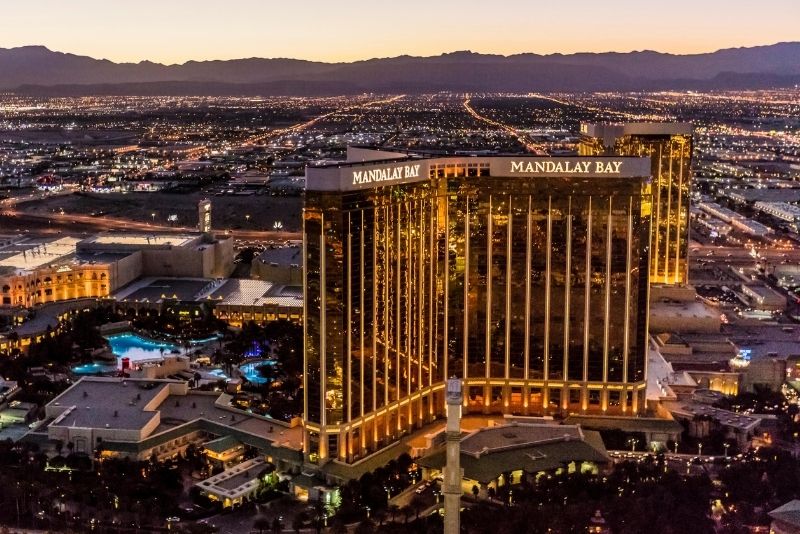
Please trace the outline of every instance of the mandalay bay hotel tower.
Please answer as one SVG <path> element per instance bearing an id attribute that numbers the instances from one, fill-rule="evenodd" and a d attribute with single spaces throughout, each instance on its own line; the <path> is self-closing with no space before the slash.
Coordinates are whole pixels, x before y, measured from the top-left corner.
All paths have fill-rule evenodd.
<path id="1" fill-rule="evenodd" d="M 647 156 L 651 162 L 653 212 L 650 248 L 650 280 L 652 284 L 671 285 L 686 285 L 688 277 L 688 249 L 692 144 L 692 126 L 688 123 L 632 123 L 615 124 L 581 124 L 581 141 L 579 145 L 579 155 Z"/>
<path id="2" fill-rule="evenodd" d="M 305 449 L 308 462 L 354 461 L 395 442 L 399 437 L 445 414 L 445 378 L 463 378 L 464 414 L 566 415 L 573 414 L 635 415 L 644 410 L 651 210 L 651 160 L 647 157 L 600 156 L 584 157 L 454 157 L 350 148 L 347 162 L 308 168 L 304 215 L 305 293 Z"/>

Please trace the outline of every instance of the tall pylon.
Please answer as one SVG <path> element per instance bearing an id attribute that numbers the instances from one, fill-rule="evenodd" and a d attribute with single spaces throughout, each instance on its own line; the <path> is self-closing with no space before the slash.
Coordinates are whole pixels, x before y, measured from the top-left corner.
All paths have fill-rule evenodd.
<path id="1" fill-rule="evenodd" d="M 447 413 L 446 432 L 446 465 L 444 469 L 443 484 L 444 506 L 444 534 L 460 534 L 460 505 L 462 490 L 463 471 L 460 467 L 461 414 L 462 406 L 462 387 L 461 380 L 457 378 L 452 378 L 447 381 L 446 394 Z"/>

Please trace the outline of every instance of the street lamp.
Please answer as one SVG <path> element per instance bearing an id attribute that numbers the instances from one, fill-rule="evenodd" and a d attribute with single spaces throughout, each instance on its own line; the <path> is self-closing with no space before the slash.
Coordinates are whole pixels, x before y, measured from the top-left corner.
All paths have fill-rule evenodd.
<path id="1" fill-rule="evenodd" d="M 154 222 L 156 215 L 156 213 L 151 213 L 151 217 L 153 222 Z"/>
<path id="2" fill-rule="evenodd" d="M 728 451 L 730 444 L 726 442 L 723 446 L 725 451 L 725 458 L 728 458 Z"/>
<path id="3" fill-rule="evenodd" d="M 702 454 L 702 449 L 703 445 L 702 443 L 698 443 L 698 456 L 701 456 Z"/>

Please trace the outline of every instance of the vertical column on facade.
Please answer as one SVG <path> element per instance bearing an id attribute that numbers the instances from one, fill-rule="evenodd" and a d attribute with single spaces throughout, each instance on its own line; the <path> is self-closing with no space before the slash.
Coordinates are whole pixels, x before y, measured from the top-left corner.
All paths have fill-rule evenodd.
<path id="1" fill-rule="evenodd" d="M 384 437 L 390 436 L 388 403 L 390 402 L 389 393 L 389 336 L 389 287 L 392 282 L 388 268 L 384 269 L 383 294 L 384 302 L 383 308 L 384 312 L 384 330 L 383 334 L 384 342 L 384 372 L 383 376 L 384 388 L 384 399 L 383 406 L 385 411 L 383 417 L 383 431 Z M 384 209 L 384 264 L 387 268 L 392 259 L 389 256 L 389 240 L 393 236 L 394 230 L 390 223 L 394 217 L 389 218 L 391 207 L 387 205 Z"/>
<path id="2" fill-rule="evenodd" d="M 583 361 L 582 382 L 587 383 L 589 379 L 588 373 L 589 355 L 589 348 L 591 324 L 591 305 L 592 262 L 593 208 L 593 197 L 589 196 L 588 201 L 586 229 L 585 260 L 584 317 L 583 348 Z"/>
<path id="3" fill-rule="evenodd" d="M 327 303 L 326 286 L 326 255 L 324 229 L 325 222 L 324 211 L 322 211 L 320 219 L 320 232 L 319 239 L 320 261 L 320 348 L 319 352 L 320 370 L 320 409 L 319 456 L 322 460 L 328 457 L 328 449 L 327 435 L 325 431 L 325 427 L 327 423 L 327 417 L 325 401 L 327 386 L 327 372 L 326 349 L 327 336 L 326 307 Z"/>
<path id="4" fill-rule="evenodd" d="M 563 338 L 563 351 L 562 374 L 564 385 L 562 392 L 562 410 L 568 410 L 569 394 L 563 394 L 569 384 L 573 379 L 568 373 L 569 369 L 570 327 L 570 315 L 572 279 L 571 265 L 572 261 L 572 223 L 573 219 L 572 206 L 572 195 L 568 199 L 566 221 L 567 225 L 566 236 L 566 261 L 564 283 L 564 301 Z M 582 391 L 581 396 L 585 393 Z"/>
<path id="5" fill-rule="evenodd" d="M 411 296 L 411 279 L 414 275 L 414 268 L 416 257 L 412 252 L 412 219 L 414 216 L 411 202 L 405 202 L 404 207 L 406 211 L 405 246 L 405 283 L 403 284 L 405 309 L 404 311 L 405 319 L 405 327 L 403 352 L 405 361 L 406 387 L 403 395 L 408 399 L 411 393 L 411 381 L 412 369 L 411 362 L 413 355 L 411 340 L 412 299 Z M 412 410 L 410 399 L 405 408 L 406 416 L 406 423 L 404 429 L 400 415 L 400 408 L 398 407 L 398 416 L 397 429 L 401 432 L 410 427 Z"/>
<path id="6" fill-rule="evenodd" d="M 667 202 L 667 207 L 665 221 L 666 230 L 664 244 L 665 253 L 664 264 L 664 273 L 663 282 L 670 282 L 670 265 L 672 216 L 672 190 L 674 174 L 673 168 L 674 156 L 674 141 L 670 139 L 669 144 L 668 163 Z"/>
<path id="7" fill-rule="evenodd" d="M 463 308 L 464 308 L 463 317 L 463 338 L 462 359 L 464 384 L 466 385 L 468 377 L 468 356 L 469 350 L 468 346 L 469 340 L 469 323 L 468 319 L 469 313 L 469 280 L 470 246 L 470 211 L 469 196 L 465 197 L 465 205 L 464 252 L 465 256 L 464 269 L 464 293 L 463 297 L 464 301 Z M 469 395 L 465 393 L 463 400 L 465 407 Z"/>
<path id="8" fill-rule="evenodd" d="M 487 256 L 486 263 L 486 296 L 484 304 L 485 308 L 485 315 L 484 350 L 485 354 L 484 359 L 484 377 L 486 380 L 484 387 L 484 404 L 483 408 L 484 412 L 488 412 L 489 407 L 492 397 L 492 388 L 489 384 L 491 363 L 491 336 L 492 302 L 492 292 L 493 244 L 493 197 L 489 194 L 486 228 L 486 252 Z"/>
<path id="9" fill-rule="evenodd" d="M 372 324 L 371 328 L 372 336 L 372 385 L 371 389 L 372 393 L 371 406 L 373 412 L 377 410 L 377 398 L 378 393 L 377 388 L 377 340 L 378 332 L 377 328 L 378 320 L 378 315 L 377 302 L 378 304 L 377 271 L 378 241 L 377 237 L 382 228 L 379 222 L 383 218 L 380 214 L 381 208 L 377 207 L 373 209 L 372 246 L 372 266 L 373 278 L 372 305 Z M 379 439 L 376 419 L 374 417 L 371 423 L 372 435 L 372 449 L 376 448 Z M 380 298 L 385 298 L 382 294 Z"/>
<path id="10" fill-rule="evenodd" d="M 543 409 L 546 413 L 549 409 L 549 404 L 550 388 L 548 387 L 549 379 L 549 351 L 550 343 L 549 334 L 550 328 L 551 280 L 552 240 L 552 197 L 548 197 L 547 230 L 546 260 L 545 285 L 544 333 L 543 354 L 543 375 L 546 387 L 543 388 Z"/>
<path id="11" fill-rule="evenodd" d="M 425 295 L 430 295 L 426 277 L 426 255 L 425 239 L 428 232 L 426 201 L 422 199 L 418 204 L 417 218 L 419 231 L 417 245 L 419 257 L 418 264 L 418 274 L 415 284 L 415 288 L 417 300 L 417 335 L 418 339 L 416 359 L 417 363 L 417 391 L 422 391 L 424 387 L 423 367 L 427 356 L 428 343 L 426 331 L 429 335 L 431 325 L 426 323 Z M 416 404 L 415 423 L 419 426 L 423 420 L 422 399 L 421 394 Z"/>
<path id="12" fill-rule="evenodd" d="M 435 196 L 430 198 L 428 205 L 430 214 L 428 231 L 429 277 L 428 291 L 427 293 L 430 304 L 429 314 L 428 341 L 429 352 L 428 357 L 428 372 L 425 386 L 429 387 L 433 385 L 434 379 L 434 368 L 435 362 L 442 362 L 442 358 L 436 360 L 437 350 L 436 342 L 438 331 L 438 322 L 439 300 L 437 295 L 436 286 L 438 271 L 438 249 L 436 245 L 438 241 L 437 206 L 437 200 Z M 429 403 L 429 410 L 433 403 L 431 396 Z M 432 415 L 432 409 L 428 415 Z"/>
<path id="13" fill-rule="evenodd" d="M 532 220 L 531 207 L 532 199 L 529 194 L 528 199 L 526 238 L 525 281 L 525 322 L 524 333 L 525 337 L 524 342 L 524 367 L 523 376 L 527 381 L 530 377 L 530 327 L 531 285 L 531 274 Z M 526 386 L 523 391 L 524 396 L 523 405 L 523 409 L 526 416 L 529 412 L 530 392 L 530 388 Z"/>
<path id="14" fill-rule="evenodd" d="M 307 377 L 309 365 L 307 356 L 308 352 L 308 342 L 306 332 L 306 328 L 304 328 L 303 335 L 303 374 L 302 378 L 303 390 L 303 421 L 307 422 L 309 418 L 308 408 L 309 404 L 308 397 L 309 385 Z M 304 268 L 302 272 L 303 280 L 303 317 L 307 319 L 309 311 L 307 306 L 308 298 L 308 269 Z M 305 231 L 305 209 L 304 207 L 303 220 L 303 242 L 302 247 L 304 264 L 307 265 L 308 259 L 308 252 L 307 245 L 308 237 Z M 303 453 L 307 456 L 310 449 L 308 430 L 303 431 Z"/>
<path id="15" fill-rule="evenodd" d="M 346 346 L 344 352 L 346 362 L 344 362 L 346 367 L 345 380 L 346 418 L 348 425 L 352 420 L 352 356 L 353 352 L 352 341 L 352 248 L 352 239 L 351 212 L 347 211 L 347 232 L 345 252 L 346 256 L 346 327 L 347 331 L 346 338 Z"/>
<path id="16" fill-rule="evenodd" d="M 360 266 L 359 272 L 362 282 L 360 285 L 359 306 L 360 313 L 359 322 L 359 344 L 360 356 L 359 360 L 360 366 L 359 372 L 360 386 L 360 391 L 359 400 L 360 404 L 359 417 L 363 422 L 364 414 L 367 412 L 365 404 L 365 386 L 366 380 L 364 374 L 365 341 L 364 336 L 365 318 L 365 304 L 364 299 L 365 289 L 364 284 L 365 278 L 365 260 L 364 262 L 365 251 L 364 210 L 362 209 L 360 214 L 359 264 Z M 362 456 L 366 445 L 365 429 L 362 422 L 362 426 L 359 433 L 360 439 L 360 448 Z M 374 271 L 372 271 L 372 277 L 374 280 Z"/>
<path id="17" fill-rule="evenodd" d="M 450 376 L 450 353 L 449 346 L 447 342 L 450 334 L 450 199 L 450 195 L 444 194 L 444 274 L 442 275 L 444 279 L 444 293 L 442 330 L 442 356 L 439 360 L 444 367 L 442 370 L 442 379 L 447 380 Z M 439 265 L 439 250 L 437 246 L 436 253 L 437 259 L 435 264 Z M 441 406 L 442 411 L 445 406 Z"/>
<path id="18" fill-rule="evenodd" d="M 608 348 L 610 337 L 611 291 L 612 282 L 611 277 L 611 273 L 613 230 L 612 210 L 613 196 L 609 196 L 607 204 L 607 221 L 606 254 L 605 293 L 604 327 L 603 344 L 603 382 L 608 383 L 608 363 L 609 355 Z"/>
<path id="19" fill-rule="evenodd" d="M 683 216 L 687 217 L 686 222 L 688 226 L 688 213 L 684 210 L 683 205 L 684 175 L 684 152 L 685 148 L 683 138 L 678 141 L 679 147 L 679 171 L 677 208 L 676 213 L 676 225 L 675 232 L 676 248 L 673 283 L 685 283 L 688 276 L 688 272 L 684 274 L 684 270 L 688 271 L 688 260 L 687 256 L 688 250 L 688 234 L 684 241 L 683 237 L 684 234 L 681 229 L 681 221 Z"/>
<path id="20" fill-rule="evenodd" d="M 402 203 L 396 204 L 397 212 L 394 222 L 394 228 L 395 237 L 394 248 L 395 255 L 394 288 L 394 320 L 395 333 L 393 346 L 394 354 L 394 398 L 389 401 L 395 404 L 387 406 L 387 436 L 391 436 L 396 435 L 397 429 L 399 422 L 399 400 L 401 395 L 401 382 L 400 378 L 401 356 L 401 331 L 400 327 L 401 323 L 400 318 L 402 312 L 401 305 L 401 293 L 402 289 L 401 284 L 401 259 L 402 253 L 401 249 L 402 237 L 401 231 L 402 209 Z M 392 426 L 391 415 L 393 411 L 398 423 Z"/>
<path id="21" fill-rule="evenodd" d="M 633 197 L 629 198 L 628 215 L 626 257 L 625 301 L 625 329 L 623 345 L 623 383 L 628 383 L 628 367 L 630 344 L 630 323 L 631 317 L 630 313 L 631 297 L 631 272 L 633 268 L 633 250 L 632 243 L 634 239 L 633 232 L 633 210 L 634 208 Z"/>
<path id="22" fill-rule="evenodd" d="M 654 188 L 656 196 L 653 203 L 655 207 L 655 217 L 652 218 L 653 225 L 650 232 L 651 238 L 651 253 L 653 256 L 651 259 L 651 280 L 660 281 L 659 274 L 660 264 L 659 266 L 661 239 L 660 241 L 661 215 L 661 199 L 663 182 L 662 169 L 663 145 L 659 143 L 657 147 L 658 152 L 657 165 L 656 187 Z M 649 155 L 652 157 L 652 147 Z"/>
<path id="23" fill-rule="evenodd" d="M 511 313 L 512 287 L 511 288 L 512 267 L 512 242 L 513 226 L 512 196 L 508 195 L 508 219 L 506 237 L 507 235 L 506 246 L 506 277 L 505 300 L 505 375 L 506 380 L 510 378 Z M 505 391 L 504 395 L 510 403 L 510 391 Z"/>

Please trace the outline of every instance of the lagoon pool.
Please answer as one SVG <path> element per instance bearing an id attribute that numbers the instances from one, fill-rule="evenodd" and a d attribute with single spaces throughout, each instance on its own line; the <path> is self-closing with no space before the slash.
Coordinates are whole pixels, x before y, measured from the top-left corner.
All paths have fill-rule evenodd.
<path id="1" fill-rule="evenodd" d="M 99 373 L 106 373 L 115 372 L 118 368 L 114 365 L 109 365 L 97 363 L 88 363 L 73 367 L 72 370 L 73 373 L 81 375 L 91 375 Z"/>
<path id="2" fill-rule="evenodd" d="M 145 338 L 136 334 L 130 333 L 124 333 L 111 335 L 106 337 L 109 343 L 112 353 L 119 359 L 129 357 L 132 364 L 138 361 L 145 360 L 157 360 L 168 354 L 173 350 L 178 349 L 178 345 Z"/>
<path id="3" fill-rule="evenodd" d="M 258 385 L 262 385 L 267 383 L 267 379 L 261 375 L 257 368 L 267 365 L 275 365 L 275 362 L 271 360 L 259 360 L 257 361 L 253 361 L 239 366 L 239 370 L 249 382 Z"/>

